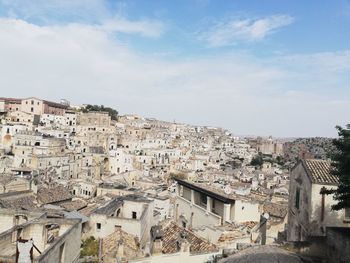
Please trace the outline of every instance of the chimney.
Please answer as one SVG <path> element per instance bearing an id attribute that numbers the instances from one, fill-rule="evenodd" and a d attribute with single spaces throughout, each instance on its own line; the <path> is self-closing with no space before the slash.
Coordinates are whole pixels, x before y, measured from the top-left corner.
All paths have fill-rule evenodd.
<path id="1" fill-rule="evenodd" d="M 119 243 L 117 252 L 118 256 L 123 257 L 124 255 L 124 248 L 123 241 L 120 241 Z"/>
<path id="2" fill-rule="evenodd" d="M 180 252 L 189 252 L 190 249 L 190 245 L 188 241 L 186 240 L 184 240 L 182 241 L 180 247 L 181 245 Z"/>
<path id="3" fill-rule="evenodd" d="M 178 222 L 178 216 L 179 204 L 176 204 L 175 215 L 175 222 Z"/>
<path id="4" fill-rule="evenodd" d="M 261 241 L 261 245 L 266 245 L 266 239 L 267 225 L 267 221 L 269 217 L 267 213 L 264 213 L 266 214 L 260 216 L 260 231 Z"/>
<path id="5" fill-rule="evenodd" d="M 155 254 L 162 253 L 162 249 L 163 247 L 162 240 L 160 239 L 158 239 L 153 242 L 152 253 Z"/>
<path id="6" fill-rule="evenodd" d="M 194 213 L 192 212 L 191 214 L 189 228 L 191 230 L 193 226 L 193 221 Z"/>

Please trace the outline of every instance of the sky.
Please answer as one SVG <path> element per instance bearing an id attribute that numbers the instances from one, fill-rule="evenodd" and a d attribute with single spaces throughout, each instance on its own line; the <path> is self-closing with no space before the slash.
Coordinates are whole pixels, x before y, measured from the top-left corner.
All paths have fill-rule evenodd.
<path id="1" fill-rule="evenodd" d="M 115 108 L 122 114 L 133 114 L 189 124 L 222 127 L 238 135 L 254 135 L 284 137 L 337 136 L 335 126 L 350 123 L 350 0 L 255 0 L 129 0 L 125 1 L 79 0 L 0 0 L 0 96 L 13 97 L 36 97 L 56 101 L 67 98 L 73 105 L 86 104 L 97 104 Z"/>

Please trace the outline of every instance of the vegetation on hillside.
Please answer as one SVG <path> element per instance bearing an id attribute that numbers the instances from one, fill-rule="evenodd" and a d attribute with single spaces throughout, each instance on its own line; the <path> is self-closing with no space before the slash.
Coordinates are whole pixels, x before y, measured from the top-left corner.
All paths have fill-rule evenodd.
<path id="1" fill-rule="evenodd" d="M 262 166 L 264 161 L 262 156 L 263 155 L 259 154 L 254 157 L 252 159 L 250 164 L 253 166 Z"/>
<path id="2" fill-rule="evenodd" d="M 118 116 L 118 111 L 114 109 L 109 107 L 105 107 L 104 105 L 98 106 L 100 105 L 93 105 L 88 104 L 85 108 L 82 109 L 82 112 L 99 111 L 108 112 L 112 120 L 117 120 Z"/>
<path id="3" fill-rule="evenodd" d="M 99 248 L 99 241 L 95 239 L 95 238 L 91 236 L 91 237 L 83 241 L 81 246 L 81 250 L 80 257 L 82 258 L 88 256 L 98 256 Z"/>

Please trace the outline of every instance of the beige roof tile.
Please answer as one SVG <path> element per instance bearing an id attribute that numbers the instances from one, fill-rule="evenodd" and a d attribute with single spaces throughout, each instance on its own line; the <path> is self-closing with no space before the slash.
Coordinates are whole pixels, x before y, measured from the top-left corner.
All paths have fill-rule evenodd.
<path id="1" fill-rule="evenodd" d="M 164 232 L 162 242 L 163 247 L 162 252 L 165 254 L 177 253 L 178 251 L 177 242 L 179 238 L 181 232 L 185 232 L 186 240 L 190 245 L 190 253 L 204 253 L 209 252 L 216 251 L 216 247 L 204 239 L 196 235 L 190 230 L 179 227 L 175 222 L 171 222 L 164 228 Z"/>
<path id="2" fill-rule="evenodd" d="M 304 166 L 310 178 L 313 183 L 326 184 L 338 184 L 339 181 L 337 176 L 331 174 L 331 162 L 326 160 L 312 159 L 305 159 L 303 160 L 302 161 Z"/>

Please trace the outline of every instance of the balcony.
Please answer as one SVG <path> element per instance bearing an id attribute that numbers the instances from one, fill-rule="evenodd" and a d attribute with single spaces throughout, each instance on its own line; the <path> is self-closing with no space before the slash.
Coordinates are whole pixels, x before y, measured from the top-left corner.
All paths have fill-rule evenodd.
<path id="1" fill-rule="evenodd" d="M 178 205 L 178 216 L 182 215 L 190 222 L 192 216 L 192 227 L 197 227 L 205 225 L 221 225 L 222 219 L 223 218 L 211 212 L 200 206 L 195 204 L 188 200 L 180 196 L 176 196 L 176 205 Z"/>

